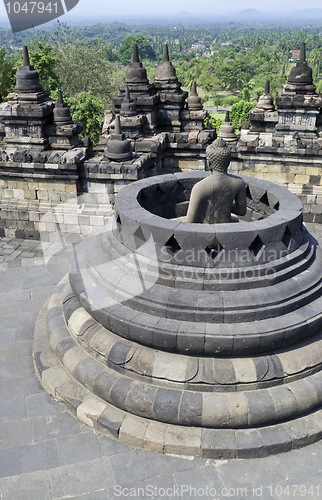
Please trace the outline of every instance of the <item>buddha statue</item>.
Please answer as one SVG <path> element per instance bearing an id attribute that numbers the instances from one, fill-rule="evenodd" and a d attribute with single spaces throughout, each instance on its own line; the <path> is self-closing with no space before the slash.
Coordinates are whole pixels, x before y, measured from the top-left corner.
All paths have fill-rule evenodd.
<path id="1" fill-rule="evenodd" d="M 246 214 L 246 186 L 244 180 L 237 176 L 226 173 L 232 156 L 230 149 L 222 139 L 218 138 L 212 144 L 207 147 L 206 152 L 209 168 L 211 175 L 195 184 L 192 190 L 186 218 L 186 222 L 191 223 L 204 223 L 209 224 L 233 222 L 231 213 L 242 216 Z"/>

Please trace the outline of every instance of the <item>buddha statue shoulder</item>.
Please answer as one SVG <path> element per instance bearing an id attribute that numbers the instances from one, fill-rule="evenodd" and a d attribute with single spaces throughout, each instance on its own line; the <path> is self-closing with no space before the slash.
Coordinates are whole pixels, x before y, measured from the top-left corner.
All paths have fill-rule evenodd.
<path id="1" fill-rule="evenodd" d="M 231 214 L 242 216 L 246 214 L 247 207 L 246 202 L 246 185 L 242 178 L 226 173 L 231 159 L 231 152 L 229 148 L 223 140 L 219 138 L 206 148 L 206 152 L 208 165 L 211 175 L 195 184 L 192 190 L 186 218 L 186 222 L 193 223 L 201 223 L 212 224 L 233 222 Z"/>

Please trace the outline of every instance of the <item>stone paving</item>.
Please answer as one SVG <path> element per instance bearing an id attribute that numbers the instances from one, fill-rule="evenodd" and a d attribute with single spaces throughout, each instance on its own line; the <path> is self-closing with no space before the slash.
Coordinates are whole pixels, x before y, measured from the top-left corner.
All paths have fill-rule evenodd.
<path id="1" fill-rule="evenodd" d="M 38 381 L 33 364 L 31 348 L 35 319 L 42 305 L 62 276 L 57 267 L 50 272 L 44 264 L 40 242 L 0 238 L 0 312 L 1 316 L 0 343 L 0 500 L 32 500 L 63 499 L 67 498 L 89 500 L 138 498 L 165 499 L 210 499 L 214 500 L 247 498 L 278 499 L 322 498 L 322 441 L 298 450 L 260 459 L 236 460 L 210 460 L 161 455 L 126 445 L 106 436 L 97 434 L 74 418 L 42 388 Z M 318 237 L 322 239 L 322 226 L 308 225 L 309 230 Z"/>

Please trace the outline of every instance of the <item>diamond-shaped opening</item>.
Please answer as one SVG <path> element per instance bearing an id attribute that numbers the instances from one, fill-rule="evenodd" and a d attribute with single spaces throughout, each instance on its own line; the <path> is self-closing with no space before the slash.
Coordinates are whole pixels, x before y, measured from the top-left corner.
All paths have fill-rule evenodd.
<path id="1" fill-rule="evenodd" d="M 264 244 L 258 234 L 249 247 L 250 252 L 254 255 L 255 258 L 258 258 L 260 255 L 264 247 Z"/>
<path id="2" fill-rule="evenodd" d="M 273 208 L 276 210 L 279 210 L 279 207 L 280 205 L 278 201 L 274 206 Z"/>
<path id="3" fill-rule="evenodd" d="M 269 202 L 267 194 L 267 190 L 262 196 L 260 199 L 260 202 L 268 206 L 269 206 Z"/>
<path id="4" fill-rule="evenodd" d="M 181 247 L 174 236 L 173 234 L 165 244 L 165 247 L 167 251 L 173 255 L 174 255 L 180 251 L 181 249 Z"/>
<path id="5" fill-rule="evenodd" d="M 250 191 L 249 185 L 246 185 L 246 197 L 251 200 L 253 199 Z"/>
<path id="6" fill-rule="evenodd" d="M 212 259 L 216 259 L 221 251 L 223 250 L 223 246 L 215 239 L 213 242 L 209 243 L 205 249 L 206 252 L 209 258 L 210 257 Z"/>
<path id="7" fill-rule="evenodd" d="M 144 192 L 143 189 L 142 192 L 141 190 L 138 196 L 139 200 L 139 201 L 143 201 L 149 198 L 148 197 Z"/>
<path id="8" fill-rule="evenodd" d="M 122 224 L 119 214 L 116 214 L 116 218 L 115 222 L 116 226 L 116 229 L 118 232 L 121 231 L 121 226 Z"/>
<path id="9" fill-rule="evenodd" d="M 290 232 L 288 225 L 286 228 L 283 236 L 282 239 L 283 244 L 285 245 L 287 249 L 289 249 L 291 244 L 292 239 L 292 235 L 291 230 Z"/>
<path id="10" fill-rule="evenodd" d="M 156 189 L 156 193 L 164 193 L 164 191 L 161 187 L 160 185 L 157 185 Z"/>
<path id="11" fill-rule="evenodd" d="M 139 226 L 134 233 L 134 237 L 136 248 L 138 248 L 143 245 L 146 241 L 146 239 L 141 227 Z"/>

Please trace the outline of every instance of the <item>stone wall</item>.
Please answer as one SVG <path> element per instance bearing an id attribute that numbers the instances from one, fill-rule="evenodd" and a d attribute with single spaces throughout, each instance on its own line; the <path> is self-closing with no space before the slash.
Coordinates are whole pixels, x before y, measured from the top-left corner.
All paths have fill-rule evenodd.
<path id="1" fill-rule="evenodd" d="M 77 183 L 55 182 L 41 182 L 1 179 L 0 184 L 0 236 L 39 239 L 41 234 L 42 240 L 47 239 L 46 234 L 57 231 L 63 234 L 76 235 L 87 235 L 92 233 L 94 229 L 105 224 L 110 215 L 112 207 L 107 196 L 100 192 L 85 193 L 82 197 L 77 197 Z"/>
<path id="2" fill-rule="evenodd" d="M 149 155 L 139 155 L 130 166 L 122 163 L 107 162 L 104 156 L 95 155 L 76 169 L 65 176 L 60 165 L 60 174 L 49 175 L 50 169 L 46 173 L 36 175 L 34 165 L 11 165 L 11 175 L 2 173 L 0 184 L 0 236 L 23 238 L 51 238 L 45 234 L 58 231 L 69 241 L 91 234 L 108 221 L 112 213 L 115 197 L 122 187 L 136 180 L 164 173 L 205 169 L 205 151 L 195 147 L 190 150 L 167 148 L 153 158 Z M 274 155 L 256 153 L 252 154 L 235 153 L 230 168 L 230 172 L 255 177 L 285 186 L 300 198 L 304 208 L 304 221 L 309 222 L 322 223 L 322 164 L 319 157 Z"/>
<path id="3" fill-rule="evenodd" d="M 238 173 L 265 180 L 287 187 L 292 192 L 297 195 L 303 204 L 304 214 L 304 221 L 309 222 L 322 223 L 322 163 L 320 157 L 299 156 L 289 155 L 251 154 L 247 154 L 237 153 L 230 167 L 230 172 L 238 174 Z"/>

